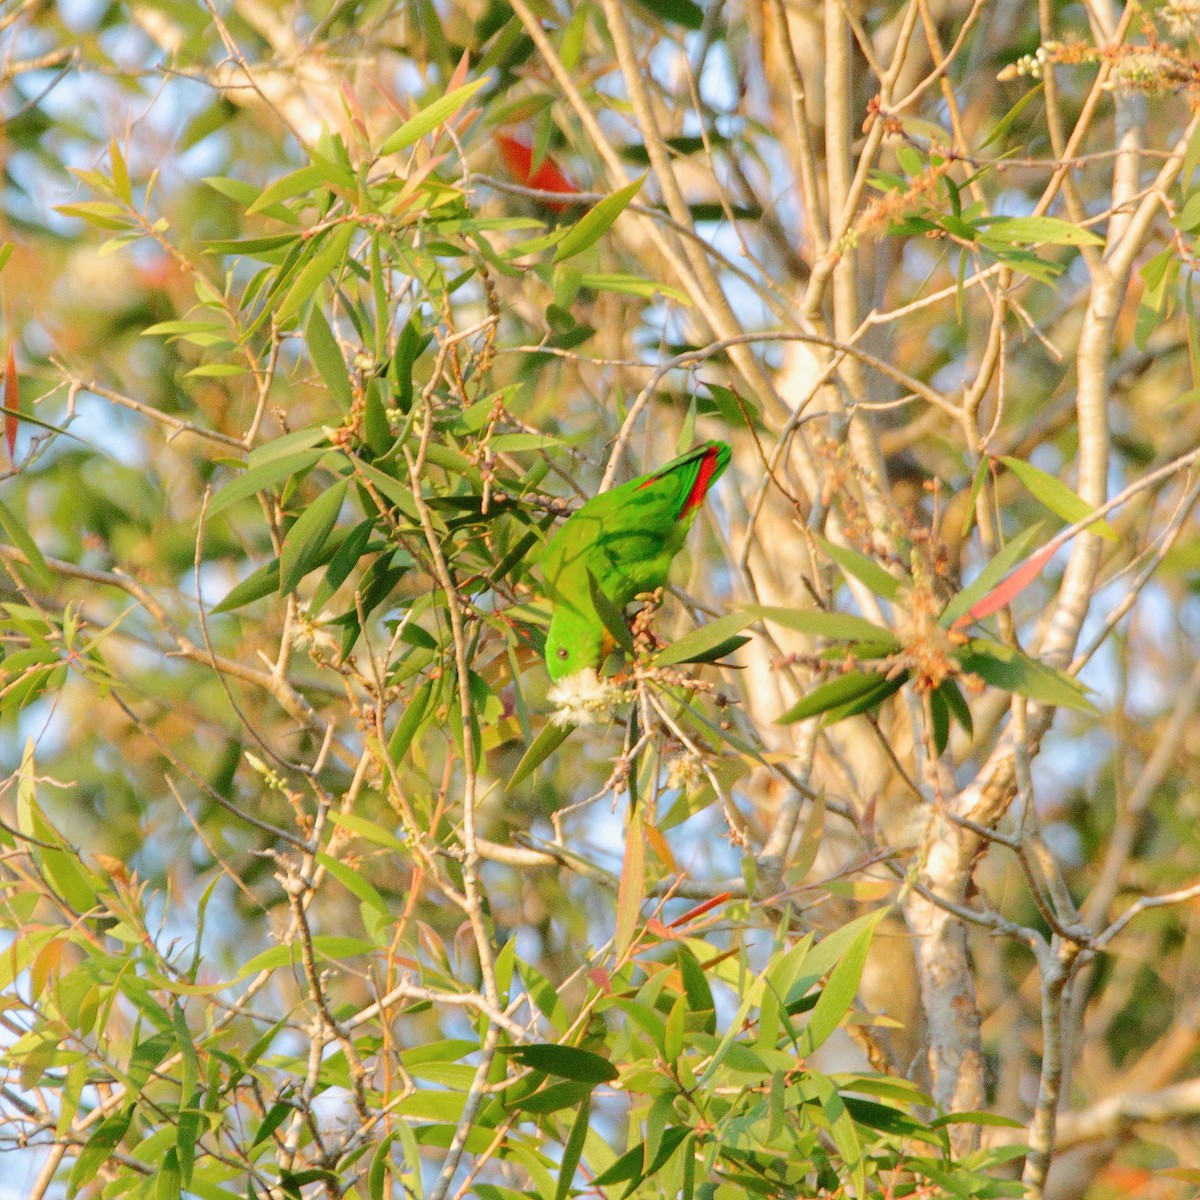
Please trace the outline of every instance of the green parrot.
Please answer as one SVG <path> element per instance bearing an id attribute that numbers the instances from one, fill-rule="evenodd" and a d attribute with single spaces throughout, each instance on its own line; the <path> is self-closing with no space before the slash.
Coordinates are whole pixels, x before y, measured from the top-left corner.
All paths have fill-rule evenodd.
<path id="1" fill-rule="evenodd" d="M 590 499 L 561 526 L 547 545 L 542 562 L 546 591 L 553 608 L 544 650 L 548 673 L 555 681 L 588 668 L 598 669 L 613 642 L 594 606 L 588 575 L 590 571 L 600 592 L 620 611 L 637 595 L 666 585 L 670 564 L 683 545 L 689 529 L 709 489 L 728 464 L 732 448 L 725 442 L 711 441 L 698 446 L 659 469 Z"/>

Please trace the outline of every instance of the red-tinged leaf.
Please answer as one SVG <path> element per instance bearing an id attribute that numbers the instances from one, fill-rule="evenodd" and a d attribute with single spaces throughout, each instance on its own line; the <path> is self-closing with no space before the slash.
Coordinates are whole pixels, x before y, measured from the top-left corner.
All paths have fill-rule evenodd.
<path id="1" fill-rule="evenodd" d="M 597 989 L 607 995 L 612 995 L 612 989 L 611 980 L 607 971 L 600 967 L 591 968 L 587 973 L 587 977 L 597 988 Z"/>
<path id="2" fill-rule="evenodd" d="M 15 361 L 14 348 L 10 345 L 8 352 L 5 374 L 4 393 L 4 420 L 5 436 L 10 462 L 15 463 L 15 451 L 20 409 L 19 384 Z"/>
<path id="3" fill-rule="evenodd" d="M 650 918 L 645 923 L 645 927 L 646 932 L 662 940 L 674 940 L 677 935 L 657 918 Z"/>
<path id="4" fill-rule="evenodd" d="M 465 49 L 446 87 L 446 92 L 451 92 L 465 84 L 469 62 L 469 51 Z"/>
<path id="5" fill-rule="evenodd" d="M 647 844 L 669 873 L 676 874 L 680 871 L 668 844 L 660 831 L 653 824 L 646 824 L 644 830 Z"/>
<path id="6" fill-rule="evenodd" d="M 957 629 L 983 619 L 1009 604 L 1036 579 L 1053 556 L 1056 546 L 1052 542 L 1028 559 L 1003 581 L 972 606 L 967 613 L 957 619 L 951 627 Z"/>
<path id="7" fill-rule="evenodd" d="M 680 916 L 669 923 L 671 928 L 676 928 L 681 925 L 689 923 L 714 908 L 722 905 L 734 897 L 732 892 L 723 892 L 696 905 Z"/>
<path id="8" fill-rule="evenodd" d="M 522 185 L 539 190 L 566 195 L 576 195 L 580 190 L 574 183 L 558 166 L 552 157 L 548 156 L 533 170 L 533 147 L 515 138 L 504 134 L 496 134 L 496 140 L 502 160 L 509 173 Z M 560 212 L 570 208 L 570 204 L 551 201 L 541 201 L 552 212 Z"/>
<path id="9" fill-rule="evenodd" d="M 340 91 L 353 125 L 365 140 L 370 139 L 361 102 L 347 79 L 343 78 L 340 87 Z"/>
<path id="10" fill-rule="evenodd" d="M 616 909 L 615 954 L 618 963 L 622 960 L 633 941 L 639 917 L 645 882 L 645 848 L 641 810 L 636 808 L 631 816 L 626 835 L 626 844 L 621 877 L 619 883 Z"/>

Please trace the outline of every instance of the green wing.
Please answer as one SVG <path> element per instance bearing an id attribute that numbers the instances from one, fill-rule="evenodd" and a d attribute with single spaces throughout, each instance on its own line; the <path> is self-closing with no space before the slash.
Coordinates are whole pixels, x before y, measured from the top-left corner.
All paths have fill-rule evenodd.
<path id="1" fill-rule="evenodd" d="M 591 610 L 588 572 L 594 576 L 602 591 L 619 607 L 629 602 L 636 594 L 665 585 L 672 558 L 678 553 L 703 496 L 728 462 L 730 448 L 724 443 L 705 443 L 657 470 L 591 499 L 566 522 L 548 544 L 542 565 L 550 600 L 581 610 Z"/>

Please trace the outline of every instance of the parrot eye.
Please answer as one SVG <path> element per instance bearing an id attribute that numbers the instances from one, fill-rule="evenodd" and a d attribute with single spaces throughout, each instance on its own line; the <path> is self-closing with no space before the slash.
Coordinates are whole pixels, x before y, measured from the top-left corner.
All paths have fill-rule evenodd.
<path id="1" fill-rule="evenodd" d="M 557 657 L 560 659 L 565 659 L 569 657 L 569 650 L 565 647 L 560 647 L 557 651 Z"/>

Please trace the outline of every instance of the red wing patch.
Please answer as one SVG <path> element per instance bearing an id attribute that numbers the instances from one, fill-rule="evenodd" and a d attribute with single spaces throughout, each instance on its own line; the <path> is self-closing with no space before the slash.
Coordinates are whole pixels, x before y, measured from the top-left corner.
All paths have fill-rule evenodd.
<path id="1" fill-rule="evenodd" d="M 684 516 L 693 509 L 699 507 L 704 501 L 718 461 L 718 446 L 711 446 L 706 453 L 700 464 L 696 478 L 686 499 L 680 511 L 680 517 Z"/>
<path id="2" fill-rule="evenodd" d="M 495 134 L 495 140 L 506 168 L 521 184 L 541 191 L 559 193 L 569 197 L 580 190 L 569 177 L 565 175 L 551 156 L 545 156 L 537 169 L 533 171 L 533 155 L 531 146 L 505 134 Z M 562 203 L 543 199 L 542 204 L 551 211 L 560 212 L 572 207 L 570 202 Z"/>

